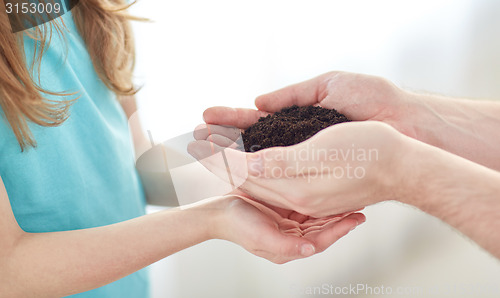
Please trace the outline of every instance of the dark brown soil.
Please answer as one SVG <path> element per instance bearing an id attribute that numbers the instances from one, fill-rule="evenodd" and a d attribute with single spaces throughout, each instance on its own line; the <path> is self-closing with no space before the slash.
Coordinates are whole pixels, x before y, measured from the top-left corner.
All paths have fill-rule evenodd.
<path id="1" fill-rule="evenodd" d="M 321 130 L 335 124 L 351 121 L 344 115 L 339 113 L 335 110 L 312 106 L 301 107 L 293 106 L 285 108 L 280 111 L 266 117 L 262 117 L 254 124 L 245 130 L 242 135 L 245 152 L 255 152 L 266 148 L 280 146 L 290 146 L 301 142 L 311 137 Z"/>

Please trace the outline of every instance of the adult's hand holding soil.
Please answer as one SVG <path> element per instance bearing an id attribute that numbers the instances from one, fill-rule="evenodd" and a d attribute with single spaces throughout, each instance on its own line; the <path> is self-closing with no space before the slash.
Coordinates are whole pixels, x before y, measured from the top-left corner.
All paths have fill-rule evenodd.
<path id="1" fill-rule="evenodd" d="M 403 144 L 406 138 L 388 125 L 373 121 L 338 124 L 323 130 L 311 138 L 299 144 L 286 147 L 274 147 L 251 153 L 247 153 L 222 146 L 208 136 L 205 140 L 200 138 L 189 146 L 189 151 L 208 169 L 228 182 L 231 178 L 240 182 L 236 186 L 253 197 L 279 207 L 291 209 L 303 214 L 320 217 L 356 210 L 381 201 L 394 199 L 399 196 L 398 189 L 404 189 L 404 168 L 401 162 L 404 153 Z"/>
<path id="2" fill-rule="evenodd" d="M 415 113 L 418 105 L 412 94 L 399 88 L 386 79 L 380 77 L 344 72 L 329 72 L 307 81 L 292 85 L 276 91 L 260 96 L 256 99 L 255 104 L 258 110 L 221 107 L 214 107 L 207 109 L 204 113 L 204 119 L 207 124 L 227 125 L 245 129 L 255 123 L 261 117 L 277 112 L 286 107 L 294 105 L 305 106 L 317 105 L 329 109 L 334 109 L 354 121 L 363 121 L 372 120 L 387 123 L 406 135 L 417 138 L 417 124 L 421 121 Z"/>
<path id="3" fill-rule="evenodd" d="M 498 156 L 499 140 L 496 136 L 499 123 L 498 116 L 500 109 L 498 102 L 489 100 L 471 100 L 428 94 L 420 94 L 400 89 L 389 81 L 380 77 L 343 72 L 330 72 L 307 81 L 289 86 L 271 93 L 260 96 L 254 101 L 258 110 L 221 107 L 208 108 L 204 113 L 205 122 L 211 124 L 228 125 L 245 129 L 254 123 L 261 117 L 293 105 L 303 106 L 316 105 L 336 110 L 354 121 L 372 120 L 387 123 L 405 135 L 494 169 L 500 171 L 500 160 Z"/>

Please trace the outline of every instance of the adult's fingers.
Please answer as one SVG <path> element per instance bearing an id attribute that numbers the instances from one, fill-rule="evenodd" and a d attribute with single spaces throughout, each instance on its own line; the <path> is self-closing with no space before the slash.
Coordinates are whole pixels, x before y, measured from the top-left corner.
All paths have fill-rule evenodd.
<path id="1" fill-rule="evenodd" d="M 188 144 L 188 152 L 200 162 L 204 167 L 217 176 L 234 187 L 238 187 L 246 193 L 257 199 L 263 200 L 275 206 L 290 209 L 285 198 L 275 190 L 273 185 L 271 184 L 270 188 L 260 186 L 253 181 L 259 178 L 248 176 L 257 169 L 249 168 L 247 158 L 252 160 L 252 154 L 245 153 L 237 150 L 222 147 L 212 142 L 204 140 L 200 140 Z"/>
<path id="2" fill-rule="evenodd" d="M 325 81 L 326 77 L 331 75 L 331 72 L 300 83 L 288 86 L 279 90 L 266 94 L 260 96 L 256 98 L 255 103 L 256 107 L 260 110 L 272 113 L 281 110 L 282 108 L 294 105 L 303 106 L 313 105 L 321 101 L 327 95 L 326 90 L 326 83 Z"/>
<path id="3" fill-rule="evenodd" d="M 268 115 L 268 113 L 261 111 L 250 109 L 239 108 L 219 107 L 212 107 L 205 110 L 203 114 L 204 121 L 209 124 L 227 125 L 236 127 L 244 129 L 250 126 L 259 120 L 260 117 L 264 117 Z"/>
<path id="4" fill-rule="evenodd" d="M 222 147 L 216 142 L 203 141 L 199 140 L 190 144 L 188 148 L 189 152 L 196 158 L 210 171 L 235 187 L 239 187 L 247 193 L 254 197 L 279 207 L 283 207 L 294 210 L 307 215 L 311 215 L 321 209 L 320 200 L 312 200 L 307 206 L 303 204 L 303 199 L 311 196 L 322 195 L 329 192 L 332 188 L 330 168 L 314 158 L 307 158 L 311 149 L 305 142 L 294 146 L 270 148 L 250 154 Z M 345 183 L 345 181 L 338 180 L 337 184 Z"/>
<path id="5" fill-rule="evenodd" d="M 278 147 L 264 150 L 254 153 L 246 153 L 231 149 L 222 147 L 217 143 L 204 140 L 198 140 L 188 145 L 188 152 L 192 155 L 208 170 L 234 187 L 238 187 L 253 197 L 279 207 L 295 210 L 305 214 L 304 210 L 298 209 L 295 199 L 313 195 L 319 190 L 332 187 L 330 183 L 325 183 L 324 179 L 329 179 L 315 172 L 313 179 L 308 179 L 308 173 L 299 173 L 301 168 L 311 169 L 311 163 L 307 161 L 302 162 L 297 166 L 295 160 L 287 160 L 288 154 L 284 154 L 289 148 Z M 306 208 L 310 209 L 316 207 L 313 200 Z M 300 165 L 305 162 L 305 166 Z M 301 178 L 301 174 L 306 175 Z"/>
<path id="6" fill-rule="evenodd" d="M 332 187 L 332 175 L 329 164 L 310 158 L 306 158 L 309 153 L 310 148 L 305 144 L 300 144 L 290 147 L 278 147 L 262 150 L 248 155 L 247 166 L 249 173 L 247 180 L 244 186 L 245 192 L 249 192 L 270 203 L 277 199 L 288 204 L 288 209 L 292 209 L 306 215 L 310 215 L 304 209 L 300 209 L 297 203 L 303 198 L 309 197 L 322 196 L 330 191 Z M 318 200 L 313 200 L 306 206 L 308 210 L 313 210 Z M 273 195 L 262 196 L 262 190 L 272 190 Z M 336 184 L 342 181 L 335 181 Z"/>
<path id="7" fill-rule="evenodd" d="M 204 124 L 199 124 L 196 128 L 193 134 L 196 140 L 204 140 L 212 142 L 221 147 L 226 148 L 239 149 L 243 150 L 243 140 L 240 128 L 229 126 L 214 125 Z"/>
<path id="8" fill-rule="evenodd" d="M 208 140 L 210 135 L 220 135 L 225 137 L 235 142 L 242 138 L 240 129 L 233 126 L 214 125 L 204 124 L 200 124 L 194 129 L 193 135 L 196 140 Z"/>
<path id="9" fill-rule="evenodd" d="M 241 142 L 234 141 L 223 135 L 213 134 L 212 134 L 207 137 L 207 141 L 213 142 L 214 143 L 220 146 L 225 148 L 238 149 L 243 147 Z"/>
<path id="10" fill-rule="evenodd" d="M 248 176 L 246 156 L 243 152 L 236 150 L 222 147 L 212 142 L 204 140 L 199 140 L 190 143 L 188 146 L 188 152 L 210 171 L 217 176 L 228 183 L 229 183 L 235 188 L 240 186 L 244 183 Z"/>

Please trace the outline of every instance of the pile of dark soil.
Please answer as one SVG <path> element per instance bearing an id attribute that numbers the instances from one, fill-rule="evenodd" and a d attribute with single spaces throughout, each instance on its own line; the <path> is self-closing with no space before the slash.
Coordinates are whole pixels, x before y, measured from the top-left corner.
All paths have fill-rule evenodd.
<path id="1" fill-rule="evenodd" d="M 280 111 L 266 117 L 262 117 L 254 124 L 246 129 L 242 135 L 245 152 L 255 152 L 266 148 L 280 146 L 290 146 L 301 142 L 311 137 L 321 130 L 335 124 L 351 121 L 344 115 L 337 112 L 336 110 L 313 106 L 298 107 L 294 105 L 290 107 L 285 108 Z"/>

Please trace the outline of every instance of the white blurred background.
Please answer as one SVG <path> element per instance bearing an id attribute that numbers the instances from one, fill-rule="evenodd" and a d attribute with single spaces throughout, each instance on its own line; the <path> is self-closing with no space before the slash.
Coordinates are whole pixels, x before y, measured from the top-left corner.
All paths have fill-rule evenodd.
<path id="1" fill-rule="evenodd" d="M 134 25 L 138 53 L 136 81 L 144 86 L 138 96 L 144 128 L 152 132 L 155 141 L 162 141 L 190 131 L 201 122 L 204 108 L 217 105 L 251 107 L 256 96 L 312 77 L 331 70 L 341 70 L 373 74 L 389 78 L 401 87 L 419 91 L 466 97 L 500 99 L 500 1 L 423 0 L 415 1 L 380 0 L 252 1 L 204 1 L 200 0 L 168 1 L 141 0 L 131 9 L 134 14 L 152 19 L 154 23 L 138 23 Z M 445 224 L 411 207 L 389 202 L 366 208 L 367 221 L 325 252 L 311 258 L 282 265 L 276 265 L 253 256 L 234 244 L 214 240 L 193 247 L 152 265 L 153 297 L 250 297 L 322 297 L 335 296 L 358 297 L 500 297 L 500 263 Z M 368 285 L 373 289 L 354 294 L 338 295 L 317 291 L 324 286 L 342 287 Z M 393 295 L 376 294 L 383 287 L 392 287 Z M 399 287 L 405 294 L 395 293 Z"/>

